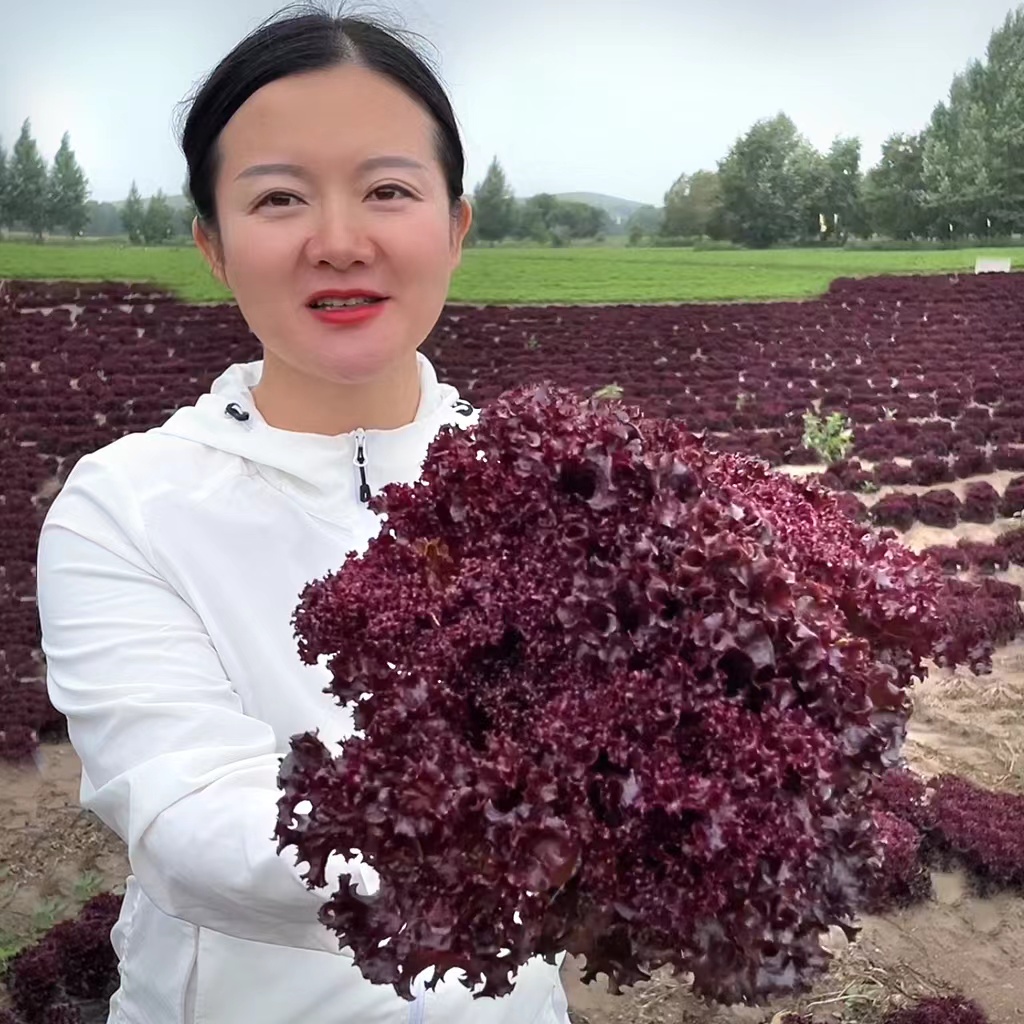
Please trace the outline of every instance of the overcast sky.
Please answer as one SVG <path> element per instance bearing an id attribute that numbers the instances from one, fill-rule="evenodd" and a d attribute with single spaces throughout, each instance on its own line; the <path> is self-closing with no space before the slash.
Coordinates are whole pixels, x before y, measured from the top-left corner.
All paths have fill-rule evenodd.
<path id="1" fill-rule="evenodd" d="M 679 173 L 712 167 L 755 120 L 785 111 L 812 142 L 825 149 L 836 134 L 860 136 L 866 165 L 876 162 L 881 141 L 893 131 L 916 131 L 925 125 L 935 104 L 947 96 L 952 75 L 983 55 L 990 35 L 1015 5 L 1007 0 L 702 0 L 391 0 L 367 9 L 391 12 L 432 43 L 462 127 L 468 160 L 466 187 L 470 192 L 497 154 L 517 195 L 589 190 L 657 204 Z M 66 129 L 97 200 L 122 199 L 135 178 L 143 195 L 180 192 L 186 169 L 173 133 L 175 108 L 241 37 L 283 4 L 266 0 L 27 0 L 0 0 L 0 140 L 9 152 L 26 116 L 45 158 L 51 160 Z"/>

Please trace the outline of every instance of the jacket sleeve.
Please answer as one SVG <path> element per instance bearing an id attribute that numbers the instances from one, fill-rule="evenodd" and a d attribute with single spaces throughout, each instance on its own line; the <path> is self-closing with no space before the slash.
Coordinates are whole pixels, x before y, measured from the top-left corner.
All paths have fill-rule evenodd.
<path id="1" fill-rule="evenodd" d="M 50 507 L 40 533 L 37 558 L 37 594 L 50 700 L 67 717 L 70 739 L 83 765 L 82 803 L 126 841 L 132 870 L 148 897 L 166 914 L 240 938 L 339 953 L 337 937 L 319 923 L 316 913 L 347 869 L 363 893 L 376 891 L 376 874 L 370 866 L 335 855 L 330 859 L 327 889 L 310 891 L 301 878 L 292 847 L 278 855 L 273 833 L 277 815 L 279 755 L 270 725 L 246 715 L 198 614 L 154 568 L 138 506 L 126 477 L 98 453 L 80 460 Z"/>

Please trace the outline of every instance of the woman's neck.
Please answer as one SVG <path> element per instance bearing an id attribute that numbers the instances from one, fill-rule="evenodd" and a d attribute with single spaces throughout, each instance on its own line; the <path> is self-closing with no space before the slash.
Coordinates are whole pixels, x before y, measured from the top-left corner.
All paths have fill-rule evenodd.
<path id="1" fill-rule="evenodd" d="M 372 381 L 351 385 L 341 384 L 306 375 L 265 352 L 261 380 L 250 390 L 256 407 L 267 424 L 280 430 L 333 436 L 352 432 L 358 428 L 369 430 L 389 430 L 407 425 L 415 419 L 421 397 L 419 366 L 414 352 L 410 357 Z"/>

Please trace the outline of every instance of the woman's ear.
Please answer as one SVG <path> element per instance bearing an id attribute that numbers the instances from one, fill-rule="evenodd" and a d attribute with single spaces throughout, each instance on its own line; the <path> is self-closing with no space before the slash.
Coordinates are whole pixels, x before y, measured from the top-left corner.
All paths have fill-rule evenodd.
<path id="1" fill-rule="evenodd" d="M 200 222 L 198 216 L 193 218 L 192 229 L 192 236 L 215 278 L 225 287 L 230 289 L 226 276 L 221 245 L 218 237 L 205 229 Z"/>
<path id="2" fill-rule="evenodd" d="M 467 198 L 463 196 L 460 201 L 457 217 L 452 218 L 453 226 L 452 230 L 453 236 L 451 269 L 453 270 L 458 267 L 461 261 L 463 244 L 472 224 L 473 214 L 472 206 Z"/>

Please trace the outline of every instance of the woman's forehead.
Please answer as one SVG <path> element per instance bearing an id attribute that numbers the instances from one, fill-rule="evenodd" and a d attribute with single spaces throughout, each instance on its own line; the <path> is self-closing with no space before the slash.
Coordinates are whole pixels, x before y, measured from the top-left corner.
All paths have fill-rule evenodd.
<path id="1" fill-rule="evenodd" d="M 297 155 L 304 153 L 307 159 L 346 159 L 362 161 L 371 156 L 398 155 L 427 164 L 433 153 L 433 128 L 430 114 L 399 86 L 374 71 L 350 64 L 334 68 L 281 78 L 255 91 L 230 119 L 222 132 L 222 154 L 225 164 L 258 163 L 272 151 L 277 151 L 282 162 L 303 163 Z"/>

